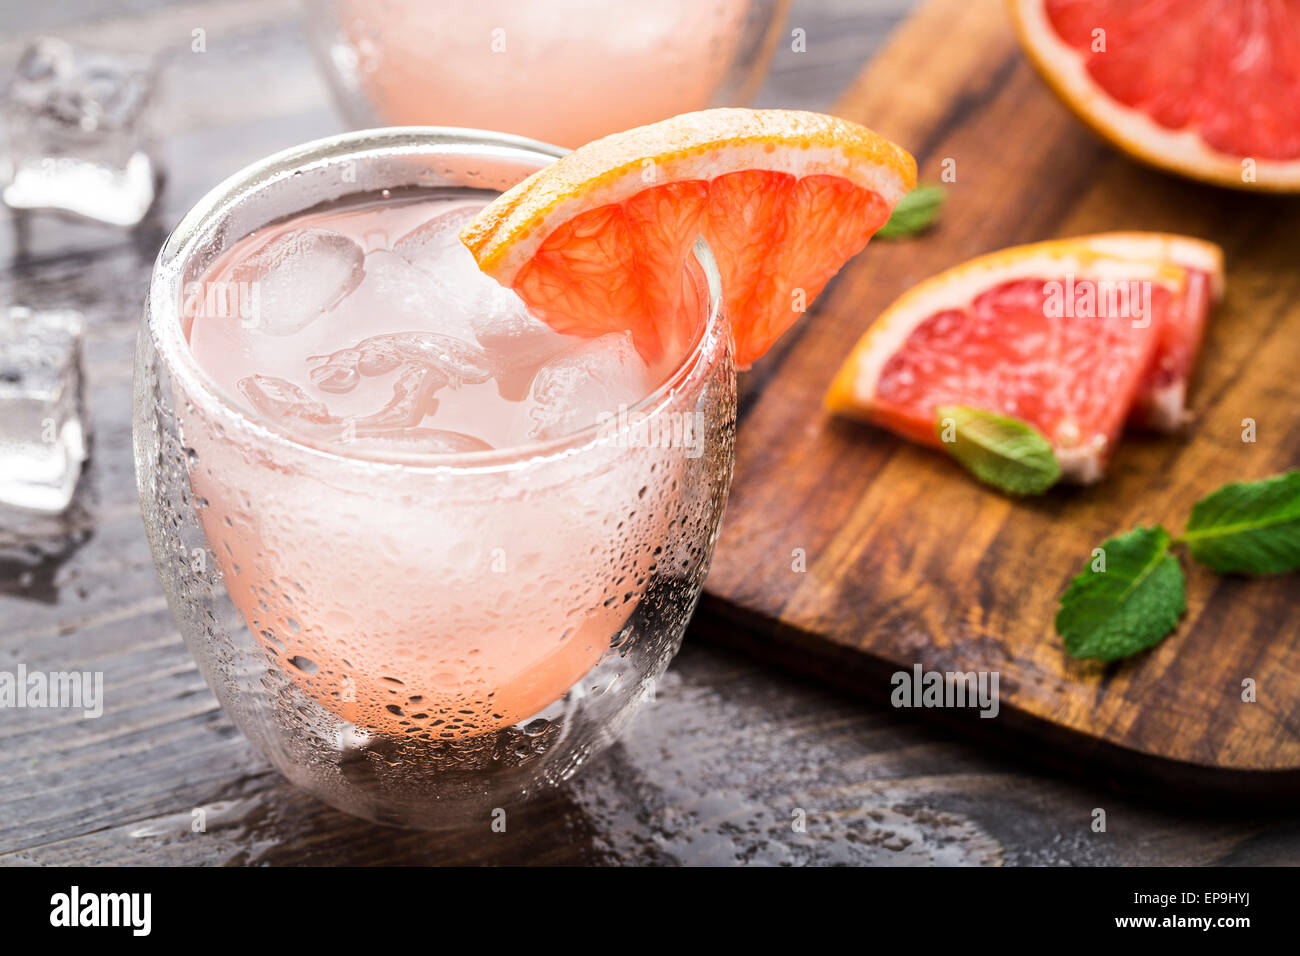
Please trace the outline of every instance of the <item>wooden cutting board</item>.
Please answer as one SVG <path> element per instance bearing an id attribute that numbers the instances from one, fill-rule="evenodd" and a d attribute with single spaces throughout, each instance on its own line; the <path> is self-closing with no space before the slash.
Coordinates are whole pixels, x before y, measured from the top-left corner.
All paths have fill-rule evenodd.
<path id="1" fill-rule="evenodd" d="M 1300 790 L 1300 576 L 1253 580 L 1219 577 L 1186 561 L 1188 611 L 1174 636 L 1141 657 L 1109 666 L 1067 659 L 1052 625 L 1059 595 L 1103 539 L 1141 523 L 1160 522 L 1177 533 L 1196 499 L 1227 481 L 1255 479 L 1300 465 L 1300 200 L 1245 194 L 1183 181 L 1138 165 L 1093 137 L 1048 91 L 1018 49 L 1002 3 L 993 0 L 932 0 L 904 25 L 838 104 L 836 112 L 873 128 L 914 152 L 924 181 L 939 181 L 945 159 L 956 163 L 939 227 L 920 239 L 874 243 L 846 267 L 811 313 L 743 379 L 735 481 L 699 620 L 702 631 L 887 702 L 897 670 L 998 671 L 1002 713 L 994 720 L 930 711 L 1008 740 L 1007 728 L 1035 731 L 1051 744 L 1033 748 L 1068 765 L 1146 771 L 1148 782 L 1274 795 Z M 819 405 L 826 386 L 855 341 L 889 302 L 920 280 L 977 254 L 1028 241 L 1117 229 L 1171 231 L 1212 239 L 1226 249 L 1227 298 L 1213 316 L 1191 400 L 1197 418 L 1182 437 L 1126 435 L 1102 484 L 1088 488 L 1059 488 L 1036 500 L 1014 501 L 976 483 L 942 454 L 913 446 L 879 429 L 832 418 Z M 1241 441 L 1245 418 L 1256 420 L 1257 442 Z M 1255 680 L 1257 702 L 1242 702 L 1244 679 Z"/>

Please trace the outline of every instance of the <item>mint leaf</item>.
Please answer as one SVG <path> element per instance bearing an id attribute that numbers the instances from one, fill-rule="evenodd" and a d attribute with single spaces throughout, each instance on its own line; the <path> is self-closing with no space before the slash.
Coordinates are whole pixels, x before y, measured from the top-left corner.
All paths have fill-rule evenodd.
<path id="1" fill-rule="evenodd" d="M 876 237 L 888 239 L 903 238 L 918 234 L 931 226 L 937 218 L 944 201 L 944 192 L 939 186 L 921 186 L 904 196 L 895 207 L 888 221 L 875 233 Z"/>
<path id="2" fill-rule="evenodd" d="M 1198 501 L 1194 506 L 1182 541 L 1186 542 L 1193 557 L 1221 573 L 1272 574 L 1300 569 L 1300 471 L 1292 471 L 1257 482 L 1230 483 Z"/>
<path id="3" fill-rule="evenodd" d="M 1094 658 L 1110 661 L 1129 656 L 1157 644 L 1175 628 L 1186 607 L 1183 572 L 1176 558 L 1169 553 L 1170 537 L 1163 527 L 1141 528 L 1107 540 L 1082 573 L 1075 577 L 1061 599 L 1055 623 L 1069 655 L 1076 658 Z"/>
<path id="4" fill-rule="evenodd" d="M 1060 478 L 1060 467 L 1049 442 L 1043 434 L 1023 421 L 967 406 L 954 405 L 937 407 L 936 433 L 945 449 L 980 480 L 1012 494 L 1022 495 L 1043 493 Z"/>

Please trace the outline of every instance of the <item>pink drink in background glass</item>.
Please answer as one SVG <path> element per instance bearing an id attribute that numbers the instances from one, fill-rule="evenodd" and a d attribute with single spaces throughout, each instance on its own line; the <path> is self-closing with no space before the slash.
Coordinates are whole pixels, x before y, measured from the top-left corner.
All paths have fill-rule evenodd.
<path id="1" fill-rule="evenodd" d="M 189 474 L 204 532 L 243 622 L 303 690 L 363 732 L 424 733 L 441 740 L 471 737 L 516 723 L 559 698 L 598 661 L 635 609 L 625 597 L 652 570 L 655 554 L 649 547 L 617 575 L 590 541 L 590 521 L 612 519 L 645 492 L 637 483 L 672 483 L 682 450 L 611 450 L 605 477 L 585 475 L 565 506 L 529 506 L 527 487 L 499 488 L 484 478 L 483 496 L 502 495 L 499 524 L 484 526 L 480 516 L 460 527 L 450 506 L 430 517 L 424 502 L 369 501 L 290 469 L 268 469 L 228 450 L 218 429 L 195 407 L 181 422 L 199 463 Z M 228 249 L 187 293 L 184 312 L 192 355 L 227 399 L 264 424 L 329 453 L 402 461 L 428 455 L 484 452 L 558 440 L 635 405 L 667 379 L 684 356 L 667 354 L 650 367 L 623 332 L 589 340 L 558 334 L 530 316 L 520 299 L 481 273 L 456 233 L 485 201 L 462 192 L 351 205 L 297 216 L 247 236 Z M 431 580 L 428 566 L 466 569 L 464 580 Z M 646 526 L 645 540 L 668 536 L 668 528 Z"/>
<path id="2" fill-rule="evenodd" d="M 318 0 L 314 28 L 321 31 L 330 20 L 338 31 L 326 54 L 332 74 L 349 87 L 349 99 L 364 99 L 369 116 L 352 118 L 363 125 L 430 124 L 502 129 L 572 148 L 615 131 L 707 107 L 722 94 L 745 96 L 746 76 L 765 60 L 767 24 L 781 5 L 765 0 L 757 11 L 753 0 L 551 0 L 545 3 L 516 0 L 479 0 L 463 3 L 432 3 L 425 0 Z M 742 49 L 746 40 L 756 43 L 757 49 Z"/>

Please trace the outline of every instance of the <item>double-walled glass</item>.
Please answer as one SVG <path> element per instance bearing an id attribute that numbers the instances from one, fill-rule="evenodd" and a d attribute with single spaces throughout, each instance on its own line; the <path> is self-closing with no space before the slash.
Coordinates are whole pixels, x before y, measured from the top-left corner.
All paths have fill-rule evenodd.
<path id="1" fill-rule="evenodd" d="M 387 458 L 311 444 L 250 417 L 225 396 L 197 364 L 186 341 L 185 293 L 234 242 L 267 224 L 346 200 L 417 195 L 420 189 L 504 190 L 562 152 L 518 137 L 453 129 L 398 128 L 341 135 L 281 153 L 244 170 L 203 198 L 166 242 L 156 263 L 138 343 L 134 391 L 134 437 L 138 487 L 152 553 L 175 619 L 208 684 L 245 735 L 295 783 L 344 810 L 381 822 L 423 827 L 465 824 L 566 776 L 616 735 L 678 648 L 712 555 L 733 466 L 735 372 L 716 271 L 701 241 L 683 279 L 699 305 L 699 337 L 678 370 L 654 393 L 569 437 L 541 445 L 452 455 Z"/>

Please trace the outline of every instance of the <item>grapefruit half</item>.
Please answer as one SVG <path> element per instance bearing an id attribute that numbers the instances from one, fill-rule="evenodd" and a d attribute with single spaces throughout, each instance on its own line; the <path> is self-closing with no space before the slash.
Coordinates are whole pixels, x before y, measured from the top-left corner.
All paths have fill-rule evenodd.
<path id="1" fill-rule="evenodd" d="M 1211 303 L 1222 294 L 1222 256 L 1216 245 L 1187 237 L 1147 233 L 1110 233 L 1013 247 L 973 259 L 927 280 L 901 296 L 868 329 L 834 379 L 824 402 L 829 410 L 880 424 L 912 440 L 936 446 L 936 407 L 962 404 L 1014 417 L 1035 426 L 1051 442 L 1065 479 L 1083 483 L 1098 481 L 1129 413 L 1150 425 L 1173 429 L 1186 418 L 1185 397 Z"/>
<path id="2" fill-rule="evenodd" d="M 559 332 L 592 336 L 631 329 L 640 350 L 650 356 L 687 338 L 679 312 L 684 266 L 696 237 L 704 235 L 716 260 L 739 366 L 752 364 L 791 325 L 837 271 L 886 222 L 895 204 L 915 186 L 916 161 L 896 144 L 857 124 L 818 113 L 778 110 L 717 109 L 686 114 L 593 141 L 529 177 L 485 207 L 460 233 L 482 270 L 521 296 L 533 312 Z"/>
<path id="3" fill-rule="evenodd" d="M 1194 178 L 1239 188 L 1284 191 L 1300 191 L 1300 0 L 1008 0 L 1021 45 L 1056 94 L 1095 131 L 1143 162 Z"/>

